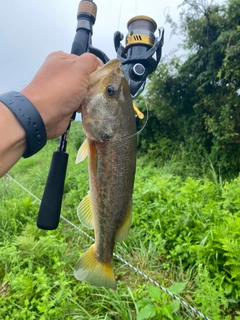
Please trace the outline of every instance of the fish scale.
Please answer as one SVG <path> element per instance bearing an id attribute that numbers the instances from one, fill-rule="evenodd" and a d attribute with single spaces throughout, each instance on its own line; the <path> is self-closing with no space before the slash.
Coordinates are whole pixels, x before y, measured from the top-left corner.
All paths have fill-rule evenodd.
<path id="1" fill-rule="evenodd" d="M 109 62 L 90 76 L 89 83 L 89 93 L 82 104 L 82 126 L 87 138 L 79 150 L 77 158 L 81 162 L 88 153 L 89 165 L 90 193 L 83 199 L 78 208 L 78 215 L 81 221 L 88 227 L 93 225 L 95 238 L 95 244 L 91 247 L 81 256 L 74 269 L 74 275 L 78 280 L 87 281 L 94 285 L 116 288 L 116 283 L 112 263 L 113 253 L 115 242 L 124 240 L 128 234 L 131 222 L 132 208 L 132 196 L 136 163 L 136 154 L 137 144 L 135 116 L 129 87 L 121 68 L 121 62 L 116 59 Z"/>

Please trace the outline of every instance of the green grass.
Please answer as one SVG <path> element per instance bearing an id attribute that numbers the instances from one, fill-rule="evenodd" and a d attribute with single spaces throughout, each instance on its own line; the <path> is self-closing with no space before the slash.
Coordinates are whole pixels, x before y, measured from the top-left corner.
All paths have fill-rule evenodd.
<path id="1" fill-rule="evenodd" d="M 115 252 L 139 269 L 212 319 L 239 319 L 240 304 L 239 300 L 240 292 L 240 178 L 228 182 L 219 180 L 214 173 L 214 168 L 209 167 L 213 174 L 211 179 L 171 174 L 171 169 L 178 164 L 156 168 L 140 158 L 137 164 L 137 170 L 133 198 L 133 221 L 129 236 L 125 242 L 116 245 Z M 92 242 L 62 219 L 57 230 L 51 231 L 39 230 L 36 225 L 39 203 L 7 177 L 0 181 L 0 195 L 2 199 L 0 206 L 0 319 L 37 319 L 41 320 L 54 319 L 131 319 L 200 319 L 181 305 L 175 300 L 118 260 L 114 258 L 114 266 L 118 283 L 117 291 L 94 287 L 86 283 L 78 282 L 73 276 L 73 268 L 79 256 Z M 79 121 L 72 124 L 68 147 L 69 159 L 62 210 L 63 216 L 82 228 L 76 214 L 77 205 L 88 190 L 87 161 L 75 166 L 75 156 L 83 138 Z M 42 196 L 49 168 L 52 152 L 57 149 L 58 140 L 48 142 L 46 147 L 32 158 L 20 160 L 10 172 L 10 175 L 40 199 Z M 84 230 L 91 235 L 94 233 Z"/>

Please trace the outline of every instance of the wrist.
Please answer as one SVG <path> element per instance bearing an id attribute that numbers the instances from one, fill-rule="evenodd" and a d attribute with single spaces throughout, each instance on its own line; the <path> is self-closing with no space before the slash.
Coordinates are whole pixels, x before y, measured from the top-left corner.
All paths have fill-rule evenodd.
<path id="1" fill-rule="evenodd" d="M 21 125 L 25 132 L 26 136 L 27 147 L 23 155 L 23 157 L 27 158 L 41 150 L 46 143 L 46 131 L 44 123 L 38 111 L 32 103 L 27 97 L 20 93 L 15 91 L 9 91 L 11 92 L 4 93 L 0 95 L 0 100 L 14 115 Z"/>
<path id="2" fill-rule="evenodd" d="M 48 140 L 52 137 L 48 135 L 51 132 L 53 124 L 52 125 L 51 119 L 52 117 L 51 112 L 52 112 L 51 108 L 47 108 L 50 103 L 50 98 L 46 98 L 47 96 L 47 88 L 44 93 L 40 92 L 39 91 L 39 86 L 37 86 L 33 83 L 30 83 L 29 85 L 19 92 L 22 94 L 30 100 L 35 107 L 39 113 L 42 119 L 45 126 L 47 139 Z"/>
<path id="3" fill-rule="evenodd" d="M 0 177 L 2 177 L 21 157 L 24 153 L 27 147 L 26 140 L 26 134 L 23 128 L 12 112 L 2 103 L 0 101 L 0 115 L 1 113 L 0 122 L 0 126 L 3 136 L 1 140 L 0 149 Z"/>
<path id="4" fill-rule="evenodd" d="M 26 133 L 25 131 L 19 122 L 11 111 L 7 108 L 5 104 L 4 104 L 0 101 L 1 124 L 1 128 L 4 128 L 4 136 L 8 139 L 3 139 L 2 142 L 7 141 L 7 144 L 8 142 L 10 148 L 14 147 L 18 148 L 19 147 L 25 151 L 26 147 Z"/>

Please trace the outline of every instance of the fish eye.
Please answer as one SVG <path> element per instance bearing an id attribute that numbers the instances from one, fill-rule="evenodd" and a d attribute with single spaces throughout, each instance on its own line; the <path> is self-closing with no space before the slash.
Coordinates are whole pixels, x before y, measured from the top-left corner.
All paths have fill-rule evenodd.
<path id="1" fill-rule="evenodd" d="M 114 86 L 110 85 L 111 86 L 108 86 L 106 91 L 109 96 L 110 96 L 114 95 L 115 91 L 115 90 Z"/>

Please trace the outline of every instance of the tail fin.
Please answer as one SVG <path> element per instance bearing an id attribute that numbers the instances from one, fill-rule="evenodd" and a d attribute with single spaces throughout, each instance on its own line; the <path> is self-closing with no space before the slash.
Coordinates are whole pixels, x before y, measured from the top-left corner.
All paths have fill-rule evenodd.
<path id="1" fill-rule="evenodd" d="M 94 249 L 94 245 L 92 245 L 80 258 L 77 263 L 74 269 L 74 275 L 77 280 L 85 281 L 90 283 L 96 286 L 102 286 L 108 288 L 116 289 L 116 282 L 113 269 L 112 264 L 105 264 L 98 261 L 95 256 Z"/>

